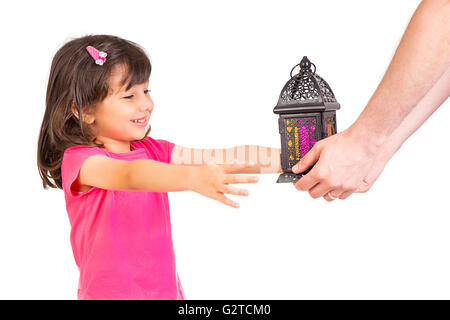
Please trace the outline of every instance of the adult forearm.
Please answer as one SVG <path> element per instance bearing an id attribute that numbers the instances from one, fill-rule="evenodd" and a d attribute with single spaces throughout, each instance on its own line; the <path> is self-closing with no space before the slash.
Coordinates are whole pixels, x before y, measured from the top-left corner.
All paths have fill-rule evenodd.
<path id="1" fill-rule="evenodd" d="M 382 148 L 387 158 L 390 158 L 413 133 L 431 116 L 448 97 L 450 94 L 450 66 L 436 83 L 416 106 L 412 110 L 388 138 Z"/>
<path id="2" fill-rule="evenodd" d="M 187 166 L 170 164 L 148 159 L 140 159 L 130 162 L 129 171 L 129 182 L 131 190 L 142 191 L 165 192 L 183 191 L 192 189 L 190 184 L 192 177 L 192 167 Z"/>
<path id="3" fill-rule="evenodd" d="M 349 130 L 376 148 L 384 144 L 389 137 L 417 104 L 442 76 L 450 64 L 450 1 L 431 0 L 422 2 L 415 12 L 403 36 L 391 62 L 382 80 L 364 110 Z M 415 123 L 407 125 L 411 129 L 418 125 L 417 120 L 424 116 L 427 112 L 421 115 L 417 114 L 408 120 Z"/>

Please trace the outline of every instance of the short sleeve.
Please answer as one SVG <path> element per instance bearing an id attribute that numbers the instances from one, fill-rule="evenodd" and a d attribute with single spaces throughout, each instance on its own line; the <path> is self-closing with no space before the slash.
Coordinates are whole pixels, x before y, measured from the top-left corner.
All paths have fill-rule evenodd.
<path id="1" fill-rule="evenodd" d="M 85 160 L 91 156 L 98 154 L 107 155 L 106 151 L 104 149 L 96 147 L 86 146 L 78 146 L 67 148 L 64 154 L 61 166 L 61 173 L 63 189 L 65 193 L 74 197 L 80 197 L 86 194 L 91 192 L 95 187 L 83 192 L 76 192 L 71 189 L 72 185 L 75 181 L 78 176 L 81 167 Z"/>
<path id="2" fill-rule="evenodd" d="M 171 159 L 171 154 L 175 144 L 169 141 L 161 139 L 158 139 L 156 140 L 162 147 L 164 158 L 163 162 L 170 163 Z"/>
<path id="3" fill-rule="evenodd" d="M 162 139 L 154 139 L 147 135 L 139 144 L 139 145 L 143 146 L 146 150 L 160 161 L 166 163 L 170 163 L 171 159 L 171 154 L 175 144 L 169 141 Z"/>

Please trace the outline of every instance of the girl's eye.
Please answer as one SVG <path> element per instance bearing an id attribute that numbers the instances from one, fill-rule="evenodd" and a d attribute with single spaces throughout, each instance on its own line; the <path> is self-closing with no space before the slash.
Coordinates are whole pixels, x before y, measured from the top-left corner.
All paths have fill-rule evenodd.
<path id="1" fill-rule="evenodd" d="M 126 99 L 130 99 L 135 95 L 130 95 L 128 96 L 123 97 Z M 148 89 L 147 89 L 145 90 L 144 91 L 145 95 L 146 94 L 152 91 Z"/>

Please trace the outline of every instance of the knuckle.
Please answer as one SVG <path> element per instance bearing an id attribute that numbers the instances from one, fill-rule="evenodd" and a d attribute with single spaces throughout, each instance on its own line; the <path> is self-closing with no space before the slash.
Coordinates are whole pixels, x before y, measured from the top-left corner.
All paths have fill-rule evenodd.
<path id="1" fill-rule="evenodd" d="M 352 192 L 356 190 L 358 188 L 356 187 L 355 186 L 355 185 L 351 183 L 343 183 L 343 189 L 348 191 L 352 191 Z"/>
<path id="2" fill-rule="evenodd" d="M 327 175 L 327 171 L 324 169 L 319 169 L 315 174 L 315 178 L 320 181 L 322 181 L 326 179 Z"/>
<path id="3" fill-rule="evenodd" d="M 340 189 L 342 187 L 342 183 L 339 183 L 341 182 L 335 180 L 331 180 L 331 182 L 330 180 L 328 184 L 331 190 L 332 189 Z"/>
<path id="4" fill-rule="evenodd" d="M 339 184 L 335 182 L 331 181 L 333 182 L 329 182 L 328 185 L 329 189 L 335 189 L 339 188 Z"/>

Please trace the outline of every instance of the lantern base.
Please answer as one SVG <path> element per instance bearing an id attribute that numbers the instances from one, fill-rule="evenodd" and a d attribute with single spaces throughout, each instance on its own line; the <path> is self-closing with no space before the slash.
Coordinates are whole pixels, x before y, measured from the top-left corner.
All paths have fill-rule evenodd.
<path id="1" fill-rule="evenodd" d="M 311 171 L 312 167 L 298 174 L 293 173 L 292 171 L 290 172 L 283 172 L 278 178 L 277 183 L 288 183 L 292 182 L 293 183 L 297 182 L 300 178 L 307 174 Z"/>
<path id="2" fill-rule="evenodd" d="M 284 172 L 286 173 L 282 173 L 278 178 L 277 183 L 294 183 L 298 181 L 305 173 L 296 174 L 288 172 Z"/>

